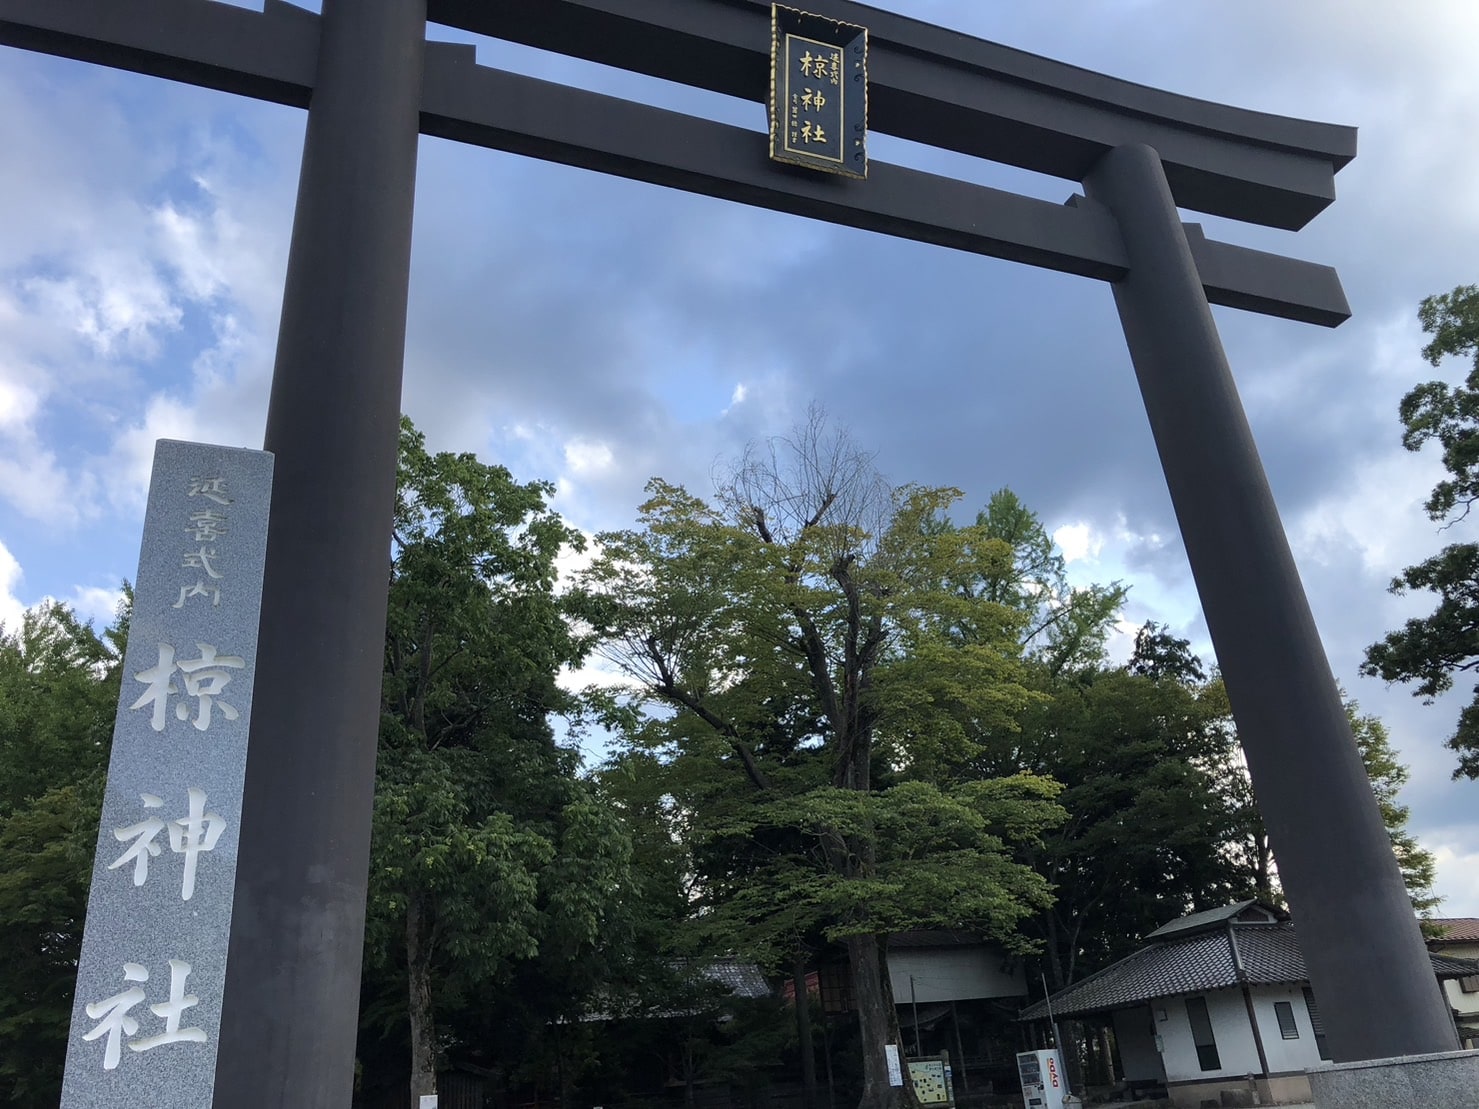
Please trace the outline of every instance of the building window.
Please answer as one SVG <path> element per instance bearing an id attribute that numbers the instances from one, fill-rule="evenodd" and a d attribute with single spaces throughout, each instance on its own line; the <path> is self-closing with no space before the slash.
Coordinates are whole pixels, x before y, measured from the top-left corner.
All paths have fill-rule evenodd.
<path id="1" fill-rule="evenodd" d="M 1221 1066 L 1205 999 L 1201 997 L 1186 998 L 1186 1008 L 1201 1071 L 1219 1070 Z"/>
<path id="2" fill-rule="evenodd" d="M 1312 989 L 1305 985 L 1303 993 L 1319 1057 L 1323 1060 L 1330 1060 L 1323 1023 Z"/>
<path id="3" fill-rule="evenodd" d="M 1294 1018 L 1292 1004 L 1288 1002 L 1275 1002 L 1275 1012 L 1282 1039 L 1288 1040 L 1299 1039 L 1300 1035 Z"/>
<path id="4" fill-rule="evenodd" d="M 1479 993 L 1479 975 L 1470 975 L 1459 979 L 1459 986 L 1461 991 L 1465 993 Z"/>

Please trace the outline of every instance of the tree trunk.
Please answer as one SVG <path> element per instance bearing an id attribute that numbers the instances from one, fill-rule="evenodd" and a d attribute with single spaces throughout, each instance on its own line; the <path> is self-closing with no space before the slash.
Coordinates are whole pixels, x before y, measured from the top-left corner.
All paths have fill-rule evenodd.
<path id="1" fill-rule="evenodd" d="M 1050 988 L 1055 991 L 1064 988 L 1064 971 L 1061 958 L 1061 947 L 1062 939 L 1056 913 L 1051 909 L 1045 914 L 1048 933 L 1046 947 L 1046 952 L 1048 959 L 1048 968 L 1052 984 Z"/>
<path id="2" fill-rule="evenodd" d="M 412 1105 L 419 1104 L 419 1096 L 437 1093 L 435 1029 L 430 981 L 431 946 L 429 940 L 429 926 L 422 898 L 413 896 L 407 905 L 406 931 L 411 1052 L 410 1092 Z"/>
<path id="3" fill-rule="evenodd" d="M 792 976 L 798 1040 L 801 1063 L 804 1109 L 817 1109 L 816 1068 L 810 1016 L 810 997 L 807 989 L 805 951 L 799 950 L 794 954 Z"/>
<path id="4" fill-rule="evenodd" d="M 864 1086 L 858 1109 L 919 1109 L 908 1078 L 897 1015 L 885 963 L 886 937 L 874 935 L 849 937 L 846 942 L 850 962 L 851 982 L 858 1011 L 862 1046 Z M 897 1051 L 904 1084 L 896 1086 L 891 1084 L 884 1047 L 891 1043 Z"/>
<path id="5" fill-rule="evenodd" d="M 1273 903 L 1275 899 L 1272 887 L 1271 862 L 1271 851 L 1267 835 L 1259 834 L 1255 840 L 1255 851 L 1257 862 L 1257 896 L 1261 899 Z"/>

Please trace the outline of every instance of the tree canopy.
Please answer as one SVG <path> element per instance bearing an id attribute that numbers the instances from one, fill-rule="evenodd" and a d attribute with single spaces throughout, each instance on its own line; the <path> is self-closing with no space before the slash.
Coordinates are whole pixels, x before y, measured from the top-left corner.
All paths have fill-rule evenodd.
<path id="1" fill-rule="evenodd" d="M 1030 613 L 1008 595 L 1021 574 L 1017 549 L 982 522 L 954 526 L 945 515 L 960 493 L 950 488 L 889 487 L 865 453 L 815 415 L 791 436 L 755 446 L 732 467 L 712 503 L 660 479 L 652 482 L 636 529 L 600 536 L 601 553 L 583 577 L 588 616 L 600 630 L 607 657 L 640 687 L 640 699 L 656 712 L 636 731 L 636 741 L 657 754 L 698 849 L 699 889 L 713 929 L 729 923 L 734 944 L 770 957 L 816 933 L 846 945 L 863 1040 L 864 1106 L 888 1106 L 905 1095 L 889 1085 L 882 1045 L 900 1041 L 883 958 L 886 933 L 921 926 L 968 927 L 1015 946 L 1020 921 L 1047 904 L 1048 886 L 1016 855 L 1062 817 L 1054 783 L 1027 772 L 992 781 L 957 774 L 978 753 L 981 732 L 1010 730 L 1034 694 L 1025 683 L 1023 637 L 1030 637 Z"/>
<path id="2" fill-rule="evenodd" d="M 582 539 L 545 505 L 551 485 L 516 482 L 505 468 L 483 464 L 470 454 L 428 453 L 420 433 L 403 421 L 386 639 L 370 894 L 366 1041 L 408 1030 L 412 1095 L 434 1093 L 440 1051 L 482 1058 L 500 1046 L 517 1058 L 535 1044 L 548 1021 L 575 1016 L 606 976 L 602 963 L 618 940 L 631 846 L 620 821 L 580 769 L 579 753 L 556 744 L 550 717 L 572 706 L 556 679 L 560 668 L 583 654 L 555 591 L 557 557 Z"/>
<path id="3" fill-rule="evenodd" d="M 1243 775 L 1221 683 L 1196 680 L 1191 669 L 1177 669 L 1138 651 L 1128 666 L 1093 665 L 1043 684 L 1050 696 L 1025 713 L 1018 734 L 999 738 L 988 749 L 982 770 L 997 775 L 1019 767 L 1052 777 L 1065 787 L 1059 801 L 1069 814 L 1066 823 L 1051 832 L 1031 862 L 1054 887 L 1054 903 L 1033 922 L 1032 934 L 1042 941 L 1049 978 L 1059 987 L 1130 953 L 1151 930 L 1183 913 L 1226 903 L 1249 885 L 1232 843 L 1241 812 L 1238 783 Z M 1153 629 L 1141 629 L 1141 648 L 1186 648 Z"/>
<path id="4" fill-rule="evenodd" d="M 1466 519 L 1479 496 L 1479 286 L 1462 286 L 1424 300 L 1418 313 L 1424 332 L 1432 337 L 1421 353 L 1436 368 L 1447 356 L 1469 357 L 1474 365 L 1460 385 L 1434 380 L 1415 386 L 1400 402 L 1403 446 L 1417 452 L 1430 442 L 1438 444 L 1446 476 L 1436 484 L 1424 507 L 1429 517 L 1448 526 Z M 1448 544 L 1433 556 L 1405 569 L 1391 584 L 1393 594 L 1421 591 L 1436 594 L 1438 603 L 1429 615 L 1411 619 L 1367 649 L 1363 672 L 1394 682 L 1414 683 L 1414 695 L 1430 701 L 1453 687 L 1456 676 L 1479 668 L 1479 544 L 1467 541 Z M 1454 777 L 1479 778 L 1479 688 L 1475 688 L 1446 744 L 1459 755 Z"/>
<path id="5" fill-rule="evenodd" d="M 116 705 L 128 609 L 122 607 L 116 622 L 100 635 L 63 605 L 49 602 L 25 613 L 19 628 L 0 628 L 0 948 L 6 955 L 0 962 L 0 1095 L 7 1104 L 22 1107 L 54 1106 L 58 1100 Z"/>

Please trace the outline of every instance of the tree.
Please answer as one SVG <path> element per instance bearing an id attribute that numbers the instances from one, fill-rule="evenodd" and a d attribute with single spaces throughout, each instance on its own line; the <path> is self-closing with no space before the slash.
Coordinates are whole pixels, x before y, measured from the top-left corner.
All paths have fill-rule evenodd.
<path id="1" fill-rule="evenodd" d="M 560 667 L 581 657 L 583 645 L 571 631 L 556 590 L 556 558 L 581 539 L 545 506 L 553 487 L 539 481 L 520 485 L 503 467 L 485 465 L 469 454 L 427 453 L 422 435 L 406 421 L 402 425 L 383 683 L 383 708 L 376 790 L 369 921 L 368 1040 L 409 1022 L 412 1096 L 434 1093 L 439 1049 L 485 1042 L 483 1009 L 517 1013 L 535 1031 L 578 1008 L 600 976 L 600 947 L 620 913 L 616 900 L 627 874 L 629 841 L 592 782 L 579 776 L 579 755 L 556 744 L 549 718 L 571 704 L 555 680 Z M 391 984 L 398 983 L 399 1005 L 386 1003 Z"/>
<path id="2" fill-rule="evenodd" d="M 1421 847 L 1407 827 L 1409 808 L 1398 803 L 1397 795 L 1411 774 L 1392 747 L 1386 727 L 1377 717 L 1361 713 L 1357 701 L 1346 699 L 1345 708 L 1408 892 L 1416 912 L 1426 917 L 1441 900 L 1432 890 L 1436 875 L 1436 861 L 1432 853 Z"/>
<path id="3" fill-rule="evenodd" d="M 1006 576 L 1014 552 L 981 525 L 945 526 L 957 490 L 887 486 L 866 455 L 816 413 L 793 436 L 752 447 L 729 472 L 713 505 L 661 479 L 650 482 L 638 529 L 601 536 L 602 553 L 584 576 L 589 617 L 602 633 L 607 656 L 640 686 L 643 700 L 662 711 L 646 737 L 694 786 L 687 818 L 702 825 L 699 844 L 747 842 L 769 858 L 740 854 L 729 871 L 720 851 L 701 872 L 707 902 L 748 927 L 748 942 L 760 947 L 792 944 L 813 925 L 846 947 L 863 1042 L 863 1109 L 882 1109 L 910 1096 L 889 1084 L 884 1044 L 901 1042 L 883 958 L 887 931 L 943 922 L 1011 938 L 1020 919 L 1046 902 L 1046 886 L 1010 854 L 1060 815 L 1051 800 L 1055 787 L 1033 776 L 957 789 L 950 772 L 972 758 L 980 728 L 1008 729 L 1031 694 L 1022 683 L 1020 611 L 951 584 Z M 929 849 L 949 848 L 974 886 L 942 880 Z"/>
<path id="4" fill-rule="evenodd" d="M 1128 591 L 1118 583 L 1073 588 L 1068 582 L 1065 559 L 1040 519 L 1009 488 L 996 491 L 974 521 L 985 535 L 1005 543 L 1011 554 L 1010 560 L 975 580 L 958 580 L 952 584 L 968 597 L 982 597 L 1020 613 L 1021 622 L 1018 638 L 1024 656 L 1032 662 L 1036 676 L 1050 680 L 1102 663 L 1107 635 Z M 957 633 L 967 640 L 974 635 L 973 629 L 960 625 Z"/>
<path id="5" fill-rule="evenodd" d="M 1025 768 L 1053 777 L 1066 787 L 1058 800 L 1069 813 L 1065 824 L 1048 832 L 1032 863 L 1054 885 L 1055 903 L 1029 929 L 1043 941 L 1047 973 L 1055 986 L 1063 986 L 1134 951 L 1149 931 L 1187 912 L 1215 907 L 1246 896 L 1279 901 L 1277 872 L 1220 679 L 1208 677 L 1188 642 L 1152 623 L 1138 630 L 1133 655 L 1125 667 L 1087 667 L 1047 685 L 1052 697 L 1027 709 L 1020 731 L 987 748 L 980 772 L 994 776 Z M 1433 859 L 1406 830 L 1408 810 L 1395 799 L 1408 774 L 1392 750 L 1382 723 L 1347 700 L 1346 709 L 1415 907 L 1422 912 L 1432 908 Z"/>
<path id="6" fill-rule="evenodd" d="M 0 1100 L 15 1106 L 54 1106 L 59 1099 L 81 942 L 118 691 L 119 665 L 127 623 L 126 605 L 114 625 L 100 635 L 62 604 L 48 603 L 26 613 L 16 630 L 0 628 L 0 949 L 7 953 L 0 965 Z"/>
<path id="7" fill-rule="evenodd" d="M 1149 624 L 1137 633 L 1135 654 L 1125 668 L 1097 664 L 1054 676 L 1045 667 L 1038 672 L 1045 698 L 1026 709 L 1017 733 L 993 737 L 984 748 L 976 770 L 989 777 L 1024 769 L 1054 778 L 1065 786 L 1058 802 L 1068 811 L 1067 821 L 1047 834 L 1029 861 L 1054 886 L 1054 904 L 1032 922 L 1032 934 L 1042 941 L 1048 978 L 1057 989 L 1132 952 L 1148 932 L 1182 913 L 1226 903 L 1243 888 L 1243 873 L 1228 846 L 1239 816 L 1220 775 L 1231 766 L 1236 743 L 1220 683 L 1203 681 L 1200 665 L 1186 643 Z"/>
<path id="8" fill-rule="evenodd" d="M 1421 353 L 1435 367 L 1448 356 L 1469 356 L 1474 366 L 1460 386 L 1434 380 L 1419 385 L 1404 396 L 1399 409 L 1405 448 L 1416 452 L 1431 440 L 1438 443 L 1447 477 L 1439 481 L 1424 506 L 1429 517 L 1450 526 L 1466 518 L 1479 496 L 1479 286 L 1461 286 L 1447 293 L 1424 299 L 1418 314 L 1425 333 L 1433 337 Z M 1393 682 L 1415 682 L 1414 694 L 1429 702 L 1452 687 L 1457 674 L 1473 672 L 1479 665 L 1479 543 L 1463 542 L 1446 545 L 1439 553 L 1403 571 L 1389 586 L 1394 594 L 1420 590 L 1436 593 L 1439 602 L 1428 616 L 1406 620 L 1404 626 L 1367 649 L 1363 672 Z M 1446 744 L 1460 756 L 1454 777 L 1479 778 L 1479 692 L 1476 688 Z"/>

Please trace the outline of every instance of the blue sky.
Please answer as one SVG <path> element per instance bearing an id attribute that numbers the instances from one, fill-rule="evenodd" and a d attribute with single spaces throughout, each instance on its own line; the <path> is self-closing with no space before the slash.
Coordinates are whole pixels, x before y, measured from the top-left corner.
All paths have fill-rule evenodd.
<path id="1" fill-rule="evenodd" d="M 1157 619 L 1211 653 L 1108 289 L 1095 283 L 426 138 L 421 139 L 404 405 L 436 449 L 466 450 L 560 485 L 557 506 L 586 531 L 629 524 L 646 479 L 657 474 L 707 492 L 713 464 L 754 437 L 785 432 L 817 401 L 869 448 L 892 480 L 960 486 L 968 513 L 1009 485 L 1057 532 L 1080 582 L 1120 579 L 1132 586 L 1125 625 Z M 1358 126 L 1360 154 L 1337 178 L 1338 202 L 1297 236 L 1201 217 L 1211 236 L 1337 266 L 1356 316 L 1334 332 L 1218 308 L 1216 316 L 1337 677 L 1365 709 L 1383 718 L 1414 777 L 1405 795 L 1419 839 L 1437 853 L 1445 915 L 1479 915 L 1479 783 L 1449 781 L 1454 700 L 1429 707 L 1356 673 L 1363 648 L 1423 605 L 1385 593 L 1392 574 L 1466 531 L 1439 532 L 1419 506 L 1440 472 L 1434 459 L 1401 450 L 1395 406 L 1408 387 L 1430 377 L 1414 312 L 1422 296 L 1479 280 L 1479 144 L 1474 143 L 1479 8 L 1466 0 L 1245 2 L 893 0 L 881 6 L 1142 84 L 1272 112 Z M 49 596 L 105 619 L 120 579 L 133 576 L 152 444 L 160 436 L 260 447 L 303 126 L 301 112 L 5 48 L 0 52 L 0 621 Z M 764 130 L 764 108 L 484 41 L 479 60 Z M 1073 185 L 873 137 L 870 155 L 1062 200 Z M 811 348 L 777 341 L 778 324 L 819 334 Z"/>

